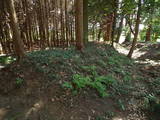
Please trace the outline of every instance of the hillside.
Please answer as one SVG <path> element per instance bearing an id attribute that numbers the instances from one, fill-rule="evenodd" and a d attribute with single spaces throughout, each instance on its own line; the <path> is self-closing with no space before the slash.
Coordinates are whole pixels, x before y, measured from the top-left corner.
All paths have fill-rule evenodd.
<path id="1" fill-rule="evenodd" d="M 146 120 L 153 115 L 154 117 L 159 116 L 159 110 L 158 103 L 160 95 L 160 88 L 159 84 L 160 76 L 157 70 L 159 66 L 154 67 L 150 66 L 145 69 L 144 64 L 137 63 L 133 60 L 129 59 L 106 44 L 94 43 L 89 43 L 87 47 L 81 52 L 77 51 L 73 48 L 64 49 L 58 48 L 51 50 L 38 51 L 27 53 L 27 57 L 18 63 L 14 62 L 8 65 L 0 71 L 0 115 L 0 119 L 15 120 L 57 120 L 112 120 L 120 118 L 126 120 L 134 119 L 135 120 Z M 150 102 L 154 97 L 154 105 Z M 14 61 L 14 59 L 10 57 L 9 61 Z M 7 60 L 8 58 L 3 57 L 3 61 Z"/>

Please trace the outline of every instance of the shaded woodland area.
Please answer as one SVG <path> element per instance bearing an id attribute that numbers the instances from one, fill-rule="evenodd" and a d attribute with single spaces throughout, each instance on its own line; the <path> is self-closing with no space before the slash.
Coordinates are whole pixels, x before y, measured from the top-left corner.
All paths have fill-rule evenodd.
<path id="1" fill-rule="evenodd" d="M 0 120 L 160 120 L 160 0 L 0 0 Z"/>
<path id="2" fill-rule="evenodd" d="M 138 39 L 142 41 L 157 41 L 159 37 L 159 0 L 144 0 L 135 1 L 125 0 L 121 1 L 117 0 L 110 1 L 104 0 L 106 1 L 93 0 L 87 1 L 61 0 L 34 0 L 8 1 L 1 0 L 0 9 L 1 7 L 1 21 L 0 25 L 1 27 L 0 31 L 1 37 L 1 53 L 7 54 L 12 53 L 17 50 L 13 48 L 20 49 L 17 51 L 31 51 L 37 49 L 39 50 L 42 49 L 57 47 L 68 47 L 72 45 L 81 46 L 83 49 L 84 44 L 88 42 L 88 36 L 90 41 L 108 41 L 112 43 L 112 47 L 114 42 L 119 43 L 121 35 L 125 36 L 124 42 L 132 41 L 131 40 L 133 37 L 133 43 L 128 57 L 131 57 L 137 41 Z M 19 38 L 15 38 L 18 36 L 14 36 L 14 32 L 18 34 Z"/>

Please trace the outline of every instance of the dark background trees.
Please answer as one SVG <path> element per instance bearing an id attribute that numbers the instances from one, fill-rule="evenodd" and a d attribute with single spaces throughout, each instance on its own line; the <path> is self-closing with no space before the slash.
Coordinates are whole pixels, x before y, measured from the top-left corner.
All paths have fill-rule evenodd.
<path id="1" fill-rule="evenodd" d="M 50 120 L 54 119 L 57 120 L 61 119 L 66 120 L 87 120 L 118 119 L 139 119 L 137 120 L 152 119 L 159 120 L 160 116 L 160 57 L 160 37 L 160 8 L 160 0 L 0 0 L 0 119 L 11 120 Z M 105 96 L 105 99 L 100 98 Z"/>
<path id="2" fill-rule="evenodd" d="M 81 14 L 78 8 L 81 5 L 75 3 L 79 0 L 17 0 L 15 1 L 13 0 L 18 21 L 17 25 L 20 35 L 19 42 L 21 47 L 12 47 L 16 44 L 15 42 L 13 28 L 15 29 L 11 23 L 12 23 L 11 15 L 9 11 L 5 0 L 1 0 L 0 9 L 1 16 L 0 17 L 0 39 L 1 53 L 7 54 L 12 53 L 17 50 L 21 52 L 24 46 L 24 51 L 31 51 L 37 49 L 43 49 L 57 47 L 67 47 L 72 45 L 81 46 L 85 45 L 89 41 L 105 41 L 112 44 L 115 43 L 130 42 L 135 41 L 135 38 L 137 38 L 136 42 L 137 41 L 153 42 L 158 40 L 160 35 L 159 26 L 159 17 L 160 15 L 159 9 L 160 0 L 143 0 L 141 3 L 141 8 L 139 11 L 139 1 L 137 0 L 83 0 L 83 15 L 77 19 L 76 18 Z M 76 21 L 84 22 L 77 26 Z M 139 26 L 136 23 L 138 15 Z M 82 30 L 81 35 L 76 33 Z M 134 43 L 130 50 L 133 51 L 133 49 Z M 81 36 L 83 32 L 83 38 Z M 138 35 L 136 35 L 136 30 L 137 32 Z M 127 56 L 132 56 L 130 51 L 131 54 Z M 82 41 L 78 43 L 78 41 Z M 80 35 L 77 37 L 75 36 Z M 21 44 L 24 43 L 24 45 Z"/>

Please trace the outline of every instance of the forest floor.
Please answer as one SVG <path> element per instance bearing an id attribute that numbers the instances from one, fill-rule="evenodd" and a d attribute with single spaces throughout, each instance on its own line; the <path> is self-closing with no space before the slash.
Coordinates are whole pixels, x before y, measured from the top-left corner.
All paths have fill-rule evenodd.
<path id="1" fill-rule="evenodd" d="M 124 54 L 127 54 L 130 46 L 126 44 L 122 46 L 116 44 L 116 49 L 111 48 L 110 45 L 98 43 L 89 43 L 82 53 L 77 51 L 72 48 L 64 49 L 56 48 L 52 50 L 39 51 L 27 53 L 27 57 L 18 63 L 11 61 L 15 61 L 13 57 L 0 56 L 0 120 L 160 120 L 160 51 L 160 44 L 151 44 L 139 43 L 133 56 L 133 60 L 127 58 Z"/>

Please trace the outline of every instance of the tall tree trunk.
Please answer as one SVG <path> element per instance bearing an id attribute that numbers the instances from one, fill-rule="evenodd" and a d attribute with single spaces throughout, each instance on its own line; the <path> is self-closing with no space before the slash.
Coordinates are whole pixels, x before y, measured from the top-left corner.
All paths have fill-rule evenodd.
<path id="1" fill-rule="evenodd" d="M 145 42 L 147 42 L 151 41 L 151 33 L 152 27 L 151 23 L 148 27 L 148 28 L 146 32 L 146 37 Z"/>
<path id="2" fill-rule="evenodd" d="M 114 39 L 115 41 L 115 34 L 116 26 L 117 16 L 117 12 L 118 8 L 119 0 L 114 0 L 114 13 L 112 14 L 114 14 L 112 28 L 112 32 L 111 36 L 112 42 L 112 46 L 114 46 L 114 41 L 115 43 Z"/>
<path id="3" fill-rule="evenodd" d="M 137 41 L 139 30 L 140 19 L 141 13 L 141 4 L 142 0 L 139 0 L 138 5 L 137 17 L 136 22 L 135 30 L 134 37 L 133 41 L 132 46 L 128 54 L 128 57 L 131 58 L 135 48 Z"/>
<path id="4" fill-rule="evenodd" d="M 114 18 L 113 13 L 109 14 L 106 16 L 106 21 L 103 28 L 104 30 L 104 34 L 103 38 L 104 36 L 104 41 L 111 41 L 112 39 L 112 30 L 113 26 L 112 28 L 113 24 L 113 16 Z"/>
<path id="5" fill-rule="evenodd" d="M 94 42 L 95 38 L 95 25 L 97 24 L 93 23 L 92 26 L 92 34 L 91 32 L 92 36 L 92 39 Z"/>
<path id="6" fill-rule="evenodd" d="M 100 41 L 102 32 L 102 25 L 100 24 L 98 35 L 98 39 L 97 37 L 98 41 Z"/>
<path id="7" fill-rule="evenodd" d="M 83 49 L 84 45 L 83 41 L 84 43 L 83 36 L 83 0 L 76 0 L 76 7 L 75 5 L 76 9 L 76 44 L 77 50 L 81 50 L 80 51 Z"/>
<path id="8" fill-rule="evenodd" d="M 83 5 L 83 23 L 84 21 L 83 25 L 84 39 L 84 43 L 87 43 L 88 41 L 88 0 L 84 0 Z"/>
<path id="9" fill-rule="evenodd" d="M 13 35 L 14 43 L 15 53 L 18 57 L 19 58 L 23 57 L 25 53 L 24 54 L 24 49 L 22 40 L 21 40 L 19 31 L 18 26 L 18 22 L 15 9 L 14 5 L 14 1 L 12 0 L 6 0 L 6 2 L 8 6 L 8 11 L 10 15 L 11 24 L 12 32 L 13 30 Z"/>
<path id="10" fill-rule="evenodd" d="M 117 36 L 116 41 L 116 43 L 120 43 L 119 42 L 121 36 L 123 25 L 124 17 L 125 16 L 121 15 L 121 19 L 119 25 Z"/>
<path id="11" fill-rule="evenodd" d="M 150 20 L 149 23 L 146 33 L 146 37 L 145 42 L 151 41 L 151 35 L 152 29 L 152 25 L 154 13 L 155 9 L 154 11 L 155 7 L 154 9 L 155 5 L 155 0 L 153 0 L 151 6 L 149 13 Z"/>

